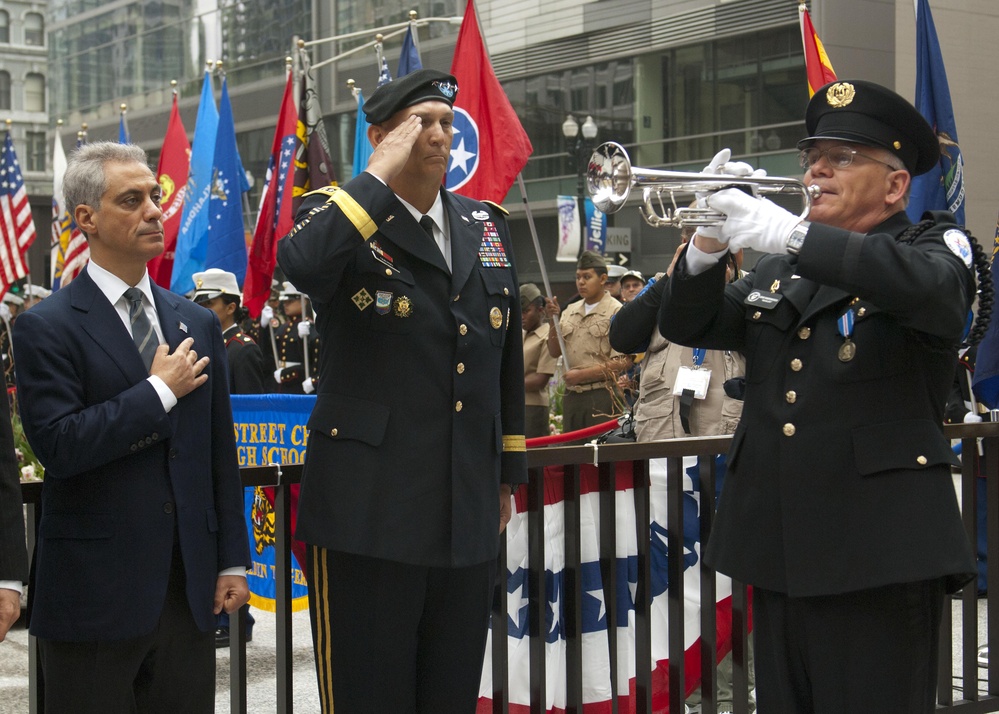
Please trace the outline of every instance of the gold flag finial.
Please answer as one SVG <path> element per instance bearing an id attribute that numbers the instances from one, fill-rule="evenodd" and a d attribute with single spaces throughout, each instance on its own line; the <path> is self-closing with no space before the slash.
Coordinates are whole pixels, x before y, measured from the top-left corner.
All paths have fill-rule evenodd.
<path id="1" fill-rule="evenodd" d="M 414 22 L 418 16 L 418 12 L 415 10 L 410 10 L 408 14 L 409 14 L 409 18 L 410 22 Z"/>
<path id="2" fill-rule="evenodd" d="M 126 112 L 127 108 L 127 104 L 123 102 L 120 105 L 120 110 L 122 113 Z"/>

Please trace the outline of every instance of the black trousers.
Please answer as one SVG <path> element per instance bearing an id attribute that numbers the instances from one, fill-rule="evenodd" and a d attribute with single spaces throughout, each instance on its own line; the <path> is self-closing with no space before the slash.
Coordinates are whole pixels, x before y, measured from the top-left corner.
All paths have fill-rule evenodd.
<path id="1" fill-rule="evenodd" d="M 323 714 L 415 714 L 473 714 L 476 708 L 496 567 L 493 561 L 465 568 L 429 568 L 328 550 L 309 545 L 309 597 L 320 698 Z"/>
<path id="2" fill-rule="evenodd" d="M 754 588 L 754 626 L 758 714 L 928 714 L 934 711 L 940 630 L 945 594 L 944 581 L 939 579 L 883 587 L 831 596 L 790 598 L 785 594 Z"/>
<path id="3" fill-rule="evenodd" d="M 157 627 L 149 635 L 127 640 L 85 642 L 39 641 L 45 685 L 45 710 L 47 714 L 143 714 L 212 714 L 215 710 L 215 658 L 214 633 L 200 631 L 194 621 L 185 591 L 185 578 L 179 551 L 175 548 L 164 606 Z"/>

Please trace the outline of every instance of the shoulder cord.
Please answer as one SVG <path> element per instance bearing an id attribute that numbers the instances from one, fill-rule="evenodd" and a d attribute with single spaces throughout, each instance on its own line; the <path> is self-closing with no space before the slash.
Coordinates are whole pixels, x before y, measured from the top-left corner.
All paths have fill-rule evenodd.
<path id="1" fill-rule="evenodd" d="M 964 342 L 969 346 L 978 344 L 984 336 L 988 328 L 994 303 L 994 289 L 990 262 L 984 250 L 972 233 L 965 227 L 961 227 L 962 232 L 966 235 L 971 245 L 973 256 L 973 263 L 977 274 L 978 290 L 978 309 L 972 326 Z M 932 220 L 924 220 L 907 228 L 898 238 L 898 242 L 911 243 L 921 234 L 937 224 Z"/>

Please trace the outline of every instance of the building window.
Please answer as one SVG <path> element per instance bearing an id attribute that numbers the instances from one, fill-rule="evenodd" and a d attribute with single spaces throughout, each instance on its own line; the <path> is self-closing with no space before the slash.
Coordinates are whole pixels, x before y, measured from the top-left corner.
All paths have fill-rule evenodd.
<path id="1" fill-rule="evenodd" d="M 0 42 L 5 44 L 10 42 L 10 31 L 9 12 L 0 9 Z"/>
<path id="2" fill-rule="evenodd" d="M 26 76 L 24 94 L 25 102 L 25 111 L 32 112 L 45 112 L 45 76 L 35 73 L 30 73 Z"/>
<path id="3" fill-rule="evenodd" d="M 45 44 L 44 29 L 44 20 L 42 15 L 37 13 L 29 13 L 25 16 L 24 29 L 24 41 L 25 45 L 42 46 Z"/>
<path id="4" fill-rule="evenodd" d="M 46 132 L 30 132 L 26 132 L 27 153 L 25 159 L 25 167 L 26 171 L 43 172 L 46 170 Z"/>
<path id="5" fill-rule="evenodd" d="M 9 110 L 12 108 L 11 103 L 11 83 L 10 74 L 5 71 L 0 71 L 0 110 Z"/>

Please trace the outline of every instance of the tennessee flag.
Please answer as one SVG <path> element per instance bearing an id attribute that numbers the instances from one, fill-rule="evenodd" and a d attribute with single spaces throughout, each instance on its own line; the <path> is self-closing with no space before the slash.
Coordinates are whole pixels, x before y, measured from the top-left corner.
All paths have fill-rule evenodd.
<path id="1" fill-rule="evenodd" d="M 179 113 L 176 93 L 174 93 L 171 112 L 157 167 L 156 175 L 161 188 L 161 206 L 165 248 L 163 253 L 149 261 L 148 266 L 150 277 L 154 282 L 165 289 L 169 289 L 189 170 L 191 147 Z"/>
<path id="2" fill-rule="evenodd" d="M 293 194 L 295 171 L 295 158 L 301 143 L 297 133 L 298 121 L 293 90 L 293 73 L 289 72 L 278 119 L 252 243 L 250 248 L 243 292 L 243 303 L 252 317 L 257 317 L 270 294 L 272 279 L 276 264 L 277 241 L 289 233 L 294 225 Z"/>
<path id="3" fill-rule="evenodd" d="M 808 84 L 809 97 L 813 96 L 816 90 L 828 83 L 835 81 L 837 77 L 822 43 L 815 31 L 803 0 L 800 1 L 799 8 L 799 15 Z"/>
<path id="4" fill-rule="evenodd" d="M 453 191 L 471 198 L 502 202 L 517 175 L 523 168 L 534 149 L 505 93 L 495 75 L 481 35 L 472 0 L 468 0 L 462 24 L 460 28 L 451 69 L 459 88 L 454 107 L 454 134 L 445 186 Z"/>

